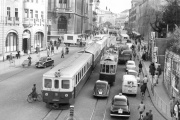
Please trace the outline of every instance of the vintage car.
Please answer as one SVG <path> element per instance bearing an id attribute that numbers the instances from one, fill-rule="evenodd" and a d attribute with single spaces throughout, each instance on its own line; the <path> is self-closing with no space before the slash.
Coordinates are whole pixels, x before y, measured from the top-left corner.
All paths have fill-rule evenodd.
<path id="1" fill-rule="evenodd" d="M 135 61 L 131 60 L 128 60 L 126 63 L 126 69 L 125 67 L 127 73 L 128 70 L 136 70 L 136 66 Z"/>
<path id="2" fill-rule="evenodd" d="M 93 93 L 94 97 L 108 97 L 110 92 L 110 86 L 107 81 L 105 81 L 97 80 L 94 86 L 94 92 Z"/>
<path id="3" fill-rule="evenodd" d="M 112 99 L 110 110 L 110 116 L 114 117 L 113 116 L 119 117 L 117 116 L 122 117 L 128 117 L 129 119 L 130 115 L 130 109 L 129 102 L 128 98 L 124 95 L 121 94 L 123 93 L 119 93 L 119 95 L 115 95 Z"/>
<path id="4" fill-rule="evenodd" d="M 125 72 L 129 75 L 134 75 L 137 80 L 138 84 L 139 87 L 140 83 L 140 78 L 139 73 L 135 70 L 130 70 L 132 69 L 126 71 L 128 72 Z"/>
<path id="5" fill-rule="evenodd" d="M 53 60 L 49 57 L 41 57 L 38 62 L 37 61 L 35 65 L 37 68 L 41 67 L 45 68 L 49 66 L 54 66 L 54 60 Z"/>

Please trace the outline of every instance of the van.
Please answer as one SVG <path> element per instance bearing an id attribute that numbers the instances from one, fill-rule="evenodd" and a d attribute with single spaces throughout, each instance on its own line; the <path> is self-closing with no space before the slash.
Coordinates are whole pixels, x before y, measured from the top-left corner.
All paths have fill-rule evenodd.
<path id="1" fill-rule="evenodd" d="M 69 44 L 79 44 L 81 38 L 79 37 L 82 35 L 78 34 L 64 34 L 64 42 L 63 40 L 64 44 L 65 44 L 69 46 L 71 45 Z"/>
<path id="2" fill-rule="evenodd" d="M 129 94 L 134 94 L 136 97 L 138 88 L 138 83 L 136 77 L 133 75 L 123 75 L 122 88 L 122 93 Z"/>

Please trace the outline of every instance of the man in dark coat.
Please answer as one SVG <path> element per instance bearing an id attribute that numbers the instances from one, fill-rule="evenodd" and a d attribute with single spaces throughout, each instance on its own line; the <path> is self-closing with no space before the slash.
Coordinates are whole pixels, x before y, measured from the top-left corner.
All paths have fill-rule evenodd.
<path id="1" fill-rule="evenodd" d="M 148 118 L 149 116 L 148 120 L 153 120 L 153 117 L 152 110 L 149 110 Z"/>
<path id="2" fill-rule="evenodd" d="M 160 76 L 162 72 L 160 64 L 157 69 L 158 73 L 158 78 Z"/>

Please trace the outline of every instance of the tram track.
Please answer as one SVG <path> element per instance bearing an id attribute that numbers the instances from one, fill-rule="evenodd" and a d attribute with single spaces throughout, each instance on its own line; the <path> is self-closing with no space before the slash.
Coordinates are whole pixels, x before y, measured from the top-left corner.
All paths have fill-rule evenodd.
<path id="1" fill-rule="evenodd" d="M 106 113 L 106 109 L 109 101 L 109 96 L 106 100 L 106 98 L 96 99 L 96 100 L 93 111 L 91 115 L 90 120 L 100 120 L 100 116 L 101 118 L 103 114 L 103 119 L 101 120 L 105 120 Z"/>
<path id="2" fill-rule="evenodd" d="M 56 110 L 50 109 L 48 112 L 41 120 L 58 120 L 59 117 L 63 111 L 64 110 Z"/>

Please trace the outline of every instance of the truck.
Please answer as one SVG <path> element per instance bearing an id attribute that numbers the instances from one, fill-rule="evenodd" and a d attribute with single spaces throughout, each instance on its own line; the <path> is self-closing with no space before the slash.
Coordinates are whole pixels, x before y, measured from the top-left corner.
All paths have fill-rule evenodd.
<path id="1" fill-rule="evenodd" d="M 63 41 L 65 45 L 70 46 L 70 44 L 76 44 L 74 45 L 81 43 L 79 42 L 83 39 L 81 39 L 81 34 L 64 34 L 64 41 Z"/>
<path id="2" fill-rule="evenodd" d="M 129 50 L 124 50 L 120 52 L 119 51 L 118 63 L 126 63 L 127 61 L 132 59 L 132 50 L 131 50 L 127 49 Z"/>

